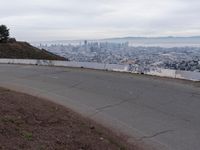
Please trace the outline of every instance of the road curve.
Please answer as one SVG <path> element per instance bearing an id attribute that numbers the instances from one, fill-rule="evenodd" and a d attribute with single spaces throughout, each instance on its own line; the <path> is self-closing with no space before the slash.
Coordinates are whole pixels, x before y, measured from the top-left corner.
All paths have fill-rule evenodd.
<path id="1" fill-rule="evenodd" d="M 66 106 L 108 127 L 128 135 L 129 142 L 140 142 L 148 145 L 148 150 L 150 144 L 152 149 L 156 148 L 160 150 L 195 150 L 200 149 L 200 87 L 198 83 L 194 84 L 191 82 L 182 81 L 170 79 L 162 79 L 154 77 L 127 74 L 125 73 L 119 73 L 99 71 L 84 69 L 80 69 L 56 67 L 32 66 L 12 65 L 0 64 L 0 86 L 10 88 L 19 91 L 28 93 L 51 100 Z"/>

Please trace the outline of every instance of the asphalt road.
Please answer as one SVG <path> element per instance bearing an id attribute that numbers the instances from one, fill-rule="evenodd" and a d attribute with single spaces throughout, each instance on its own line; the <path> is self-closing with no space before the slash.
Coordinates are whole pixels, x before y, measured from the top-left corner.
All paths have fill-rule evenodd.
<path id="1" fill-rule="evenodd" d="M 195 83 L 169 79 L 163 79 L 155 77 L 151 77 L 142 75 L 134 75 L 123 73 L 106 72 L 84 69 L 79 69 L 56 67 L 28 66 L 16 65 L 6 65 L 0 64 L 0 86 L 10 88 L 19 91 L 28 93 L 51 100 L 66 106 L 74 110 L 83 115 L 93 119 L 116 131 L 128 135 L 129 142 L 136 142 L 144 144 L 150 149 L 149 145 L 153 148 L 175 150 L 196 150 L 200 149 L 200 83 Z"/>

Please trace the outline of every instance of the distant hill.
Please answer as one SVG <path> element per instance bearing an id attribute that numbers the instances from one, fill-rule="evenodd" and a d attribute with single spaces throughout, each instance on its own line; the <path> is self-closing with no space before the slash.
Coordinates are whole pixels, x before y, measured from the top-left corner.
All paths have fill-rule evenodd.
<path id="1" fill-rule="evenodd" d="M 183 47 L 187 46 L 196 47 L 200 47 L 200 36 L 185 37 L 181 37 L 170 36 L 166 37 L 131 37 L 113 38 L 99 40 L 105 42 L 121 43 L 128 42 L 130 46 L 152 46 L 169 47 Z"/>
<path id="2" fill-rule="evenodd" d="M 55 60 L 67 60 L 66 58 L 56 55 L 45 50 L 41 50 L 33 46 L 26 42 L 11 42 L 7 43 L 0 43 L 0 58 L 7 58 L 24 59 L 38 59 Z"/>
<path id="3" fill-rule="evenodd" d="M 161 37 L 158 36 L 156 37 L 118 37 L 110 38 L 100 39 L 103 40 L 128 40 L 143 39 L 193 39 L 200 38 L 200 36 L 190 36 L 186 37 L 188 36 L 183 37 L 179 36 L 159 36 Z"/>

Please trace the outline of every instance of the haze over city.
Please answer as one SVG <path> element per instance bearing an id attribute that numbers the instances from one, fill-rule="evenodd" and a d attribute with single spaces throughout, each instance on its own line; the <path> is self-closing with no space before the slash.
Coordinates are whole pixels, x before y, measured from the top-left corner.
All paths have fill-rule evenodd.
<path id="1" fill-rule="evenodd" d="M 195 36 L 200 35 L 200 22 L 199 18 L 200 12 L 200 1 L 198 0 L 153 0 L 122 0 L 124 1 L 116 0 L 72 0 L 28 0 L 30 1 L 22 0 L 14 0 L 16 1 L 8 0 L 6 1 L 0 0 L 1 3 L 0 8 L 0 22 L 7 25 L 11 30 L 11 36 L 15 37 L 19 40 L 34 41 L 57 40 L 66 40 L 89 39 L 98 39 L 114 37 L 137 36 L 153 37 L 160 36 Z"/>

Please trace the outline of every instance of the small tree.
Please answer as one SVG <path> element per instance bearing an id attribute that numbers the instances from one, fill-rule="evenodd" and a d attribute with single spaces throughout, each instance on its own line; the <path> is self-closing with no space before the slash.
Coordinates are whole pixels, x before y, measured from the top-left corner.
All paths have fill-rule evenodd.
<path id="1" fill-rule="evenodd" d="M 8 30 L 7 26 L 3 25 L 0 25 L 0 43 L 5 42 L 7 42 L 9 38 L 9 28 Z"/>

